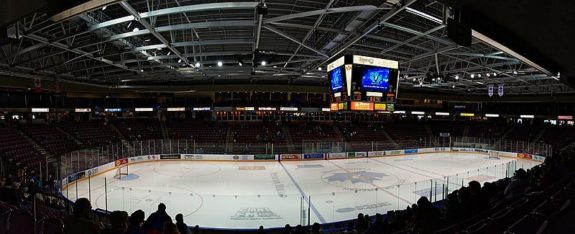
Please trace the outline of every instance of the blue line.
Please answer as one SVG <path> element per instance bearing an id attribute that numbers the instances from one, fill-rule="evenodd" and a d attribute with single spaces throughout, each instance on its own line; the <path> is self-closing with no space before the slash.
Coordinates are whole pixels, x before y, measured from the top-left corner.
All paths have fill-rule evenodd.
<path id="1" fill-rule="evenodd" d="M 288 176 L 294 184 L 301 194 L 303 196 L 306 198 L 308 197 L 303 190 L 289 172 L 285 167 L 281 161 L 280 160 L 280 164 Z M 320 213 L 316 208 L 310 201 L 306 200 L 306 203 L 310 204 L 311 208 L 312 209 L 314 213 L 318 218 L 321 223 L 326 223 L 326 221 Z"/>

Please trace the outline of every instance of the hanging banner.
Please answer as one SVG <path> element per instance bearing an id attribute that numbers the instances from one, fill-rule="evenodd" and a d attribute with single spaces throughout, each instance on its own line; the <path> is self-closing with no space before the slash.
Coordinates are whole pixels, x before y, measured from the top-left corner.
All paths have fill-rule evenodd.
<path id="1" fill-rule="evenodd" d="M 42 91 L 41 80 L 40 78 L 34 78 L 34 88 L 35 92 L 40 92 Z"/>
<path id="2" fill-rule="evenodd" d="M 504 95 L 504 86 L 503 84 L 499 84 L 498 87 L 498 94 L 500 97 Z"/>
<path id="3" fill-rule="evenodd" d="M 494 92 L 494 86 L 493 84 L 489 84 L 488 87 L 488 96 L 491 97 L 493 96 Z"/>

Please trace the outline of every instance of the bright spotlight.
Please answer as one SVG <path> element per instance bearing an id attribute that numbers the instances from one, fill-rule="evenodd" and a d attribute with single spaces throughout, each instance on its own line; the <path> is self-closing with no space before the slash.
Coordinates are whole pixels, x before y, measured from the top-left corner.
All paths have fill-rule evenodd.
<path id="1" fill-rule="evenodd" d="M 455 80 L 459 80 L 459 75 L 455 75 Z"/>
<path id="2" fill-rule="evenodd" d="M 103 6 L 105 7 L 102 7 L 102 11 L 106 10 L 107 8 L 107 6 Z"/>
<path id="3" fill-rule="evenodd" d="M 490 74 L 488 73 L 486 73 L 486 77 L 490 77 Z"/>
<path id="4" fill-rule="evenodd" d="M 196 62 L 195 65 L 195 67 L 199 68 L 201 65 L 199 62 Z"/>
<path id="5" fill-rule="evenodd" d="M 223 66 L 223 62 L 222 61 L 218 61 L 217 64 L 218 67 L 222 67 Z"/>
<path id="6" fill-rule="evenodd" d="M 477 78 L 481 78 L 481 74 L 476 75 L 479 77 Z"/>
<path id="7" fill-rule="evenodd" d="M 471 74 L 470 77 L 473 78 L 476 76 L 473 74 Z"/>
<path id="8" fill-rule="evenodd" d="M 267 62 L 265 61 L 261 61 L 261 66 L 266 66 Z"/>
<path id="9" fill-rule="evenodd" d="M 322 67 L 318 67 L 318 71 L 322 71 Z"/>
<path id="10" fill-rule="evenodd" d="M 240 66 L 243 66 L 243 63 L 242 62 L 238 62 L 239 67 Z"/>
<path id="11" fill-rule="evenodd" d="M 514 75 L 517 75 L 518 73 L 515 69 L 513 72 Z"/>
<path id="12" fill-rule="evenodd" d="M 133 29 L 133 32 L 138 32 L 139 30 L 139 28 L 137 27 Z"/>
<path id="13" fill-rule="evenodd" d="M 178 63 L 181 63 L 182 61 L 182 59 L 180 59 L 179 58 Z"/>

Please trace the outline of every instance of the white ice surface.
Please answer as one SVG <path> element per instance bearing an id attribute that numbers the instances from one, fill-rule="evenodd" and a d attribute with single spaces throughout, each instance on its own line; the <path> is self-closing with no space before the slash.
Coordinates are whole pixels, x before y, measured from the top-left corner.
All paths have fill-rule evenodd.
<path id="1" fill-rule="evenodd" d="M 389 210 L 402 209 L 415 202 L 421 196 L 429 196 L 433 185 L 432 200 L 440 200 L 445 189 L 451 191 L 473 179 L 482 182 L 497 180 L 512 172 L 506 164 L 515 160 L 517 168 L 531 168 L 539 162 L 511 158 L 491 159 L 482 154 L 435 153 L 404 156 L 333 160 L 266 162 L 165 161 L 133 164 L 129 166 L 129 175 L 120 180 L 114 178 L 114 170 L 90 178 L 69 186 L 61 193 L 76 201 L 76 188 L 80 197 L 91 198 L 93 207 L 110 210 L 124 210 L 130 213 L 140 208 L 148 215 L 156 209 L 158 203 L 165 203 L 171 216 L 182 213 L 187 224 L 219 228 L 236 228 L 279 227 L 288 224 L 307 224 L 308 206 L 311 222 L 333 222 L 356 218 L 359 212 L 366 214 L 384 213 Z M 311 207 L 307 201 L 311 195 Z M 104 187 L 104 177 L 108 183 Z"/>

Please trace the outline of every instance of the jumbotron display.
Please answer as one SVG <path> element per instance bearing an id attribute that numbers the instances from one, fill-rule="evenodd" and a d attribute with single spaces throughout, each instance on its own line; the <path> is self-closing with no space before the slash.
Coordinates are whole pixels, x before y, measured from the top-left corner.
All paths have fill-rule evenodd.
<path id="1" fill-rule="evenodd" d="M 327 70 L 330 83 L 331 93 L 330 98 L 332 111 L 393 111 L 398 92 L 398 84 L 399 78 L 398 62 L 384 59 L 355 55 L 346 55 L 334 61 L 328 65 Z"/>

